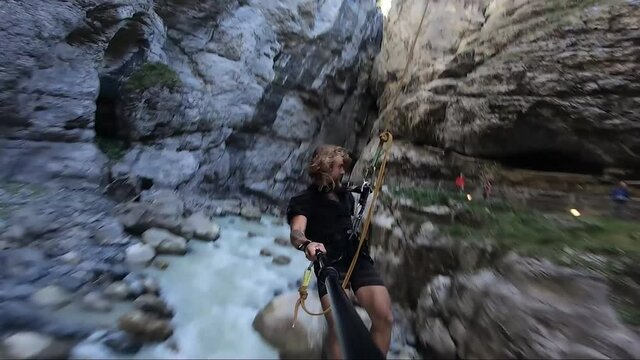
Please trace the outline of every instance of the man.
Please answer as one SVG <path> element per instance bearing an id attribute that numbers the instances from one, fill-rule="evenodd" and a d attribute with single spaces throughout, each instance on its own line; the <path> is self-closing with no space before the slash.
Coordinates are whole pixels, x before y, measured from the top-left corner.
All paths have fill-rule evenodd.
<path id="1" fill-rule="evenodd" d="M 625 181 L 620 181 L 619 186 L 614 189 L 611 193 L 611 198 L 613 202 L 613 212 L 615 217 L 622 218 L 626 215 L 624 209 L 626 203 L 630 200 L 630 193 L 627 185 Z"/>
<path id="2" fill-rule="evenodd" d="M 340 185 L 346 169 L 350 166 L 351 160 L 346 150 L 337 146 L 325 145 L 317 148 L 314 152 L 308 168 L 308 173 L 313 181 L 306 191 L 291 198 L 287 211 L 287 219 L 291 229 L 290 239 L 293 246 L 302 251 L 310 261 L 316 261 L 316 251 L 321 251 L 326 254 L 329 262 L 339 273 L 340 285 L 344 279 L 357 246 L 357 241 L 349 241 L 355 202 L 353 195 Z M 392 324 L 393 320 L 389 293 L 373 265 L 373 261 L 366 250 L 359 254 L 356 266 L 350 279 L 350 285 L 359 303 L 367 312 L 372 321 L 371 333 L 374 342 L 385 356 L 389 348 Z M 330 359 L 342 358 L 331 312 L 325 314 L 328 325 L 327 349 Z M 318 290 L 323 310 L 331 306 L 325 285 L 319 282 Z M 316 262 L 315 271 L 317 277 L 319 268 Z"/>

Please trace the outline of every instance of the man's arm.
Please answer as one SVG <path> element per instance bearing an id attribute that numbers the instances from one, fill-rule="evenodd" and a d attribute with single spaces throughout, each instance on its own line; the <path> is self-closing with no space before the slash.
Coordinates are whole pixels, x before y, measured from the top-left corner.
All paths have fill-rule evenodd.
<path id="1" fill-rule="evenodd" d="M 306 229 L 307 221 L 306 217 L 302 215 L 298 215 L 293 217 L 290 223 L 290 229 L 291 227 L 290 236 L 290 241 L 293 246 L 297 249 L 303 244 L 311 241 L 306 238 L 304 232 Z"/>
<path id="2" fill-rule="evenodd" d="M 304 215 L 298 215 L 293 217 L 290 223 L 291 232 L 290 233 L 290 242 L 296 249 L 300 249 L 300 245 L 305 245 L 305 255 L 311 262 L 316 260 L 315 252 L 319 250 L 325 253 L 327 252 L 323 244 L 314 242 L 306 238 L 304 232 L 306 229 L 307 219 Z"/>

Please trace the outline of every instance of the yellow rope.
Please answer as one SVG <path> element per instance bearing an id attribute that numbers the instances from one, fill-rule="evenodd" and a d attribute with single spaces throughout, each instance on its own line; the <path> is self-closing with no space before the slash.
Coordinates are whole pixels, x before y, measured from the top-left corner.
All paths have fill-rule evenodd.
<path id="1" fill-rule="evenodd" d="M 393 141 L 393 137 L 389 129 L 390 118 L 388 115 L 384 123 L 384 130 L 379 137 L 378 149 L 386 147 L 384 150 L 384 155 L 378 175 L 375 181 L 373 195 L 364 225 L 360 235 L 358 247 L 351 262 L 342 285 L 342 287 L 346 290 L 361 250 L 367 236 L 377 198 L 383 182 L 386 167 Z M 399 95 L 405 91 L 405 84 L 409 66 L 413 58 L 416 44 L 426 16 L 429 2 L 425 2 L 424 10 L 409 53 L 407 61 L 404 68 L 400 83 L 400 91 L 397 92 L 391 105 L 392 110 L 395 108 Z M 310 278 L 305 271 L 305 277 L 298 291 L 300 296 L 295 305 L 293 323 L 292 328 L 296 324 L 298 313 L 300 306 L 308 314 L 312 316 L 319 316 L 328 313 L 331 309 L 330 307 L 319 313 L 310 312 L 305 305 L 305 301 L 308 296 L 307 290 Z M 306 271 L 310 271 L 310 266 Z M 377 155 L 374 160 L 377 161 Z"/>

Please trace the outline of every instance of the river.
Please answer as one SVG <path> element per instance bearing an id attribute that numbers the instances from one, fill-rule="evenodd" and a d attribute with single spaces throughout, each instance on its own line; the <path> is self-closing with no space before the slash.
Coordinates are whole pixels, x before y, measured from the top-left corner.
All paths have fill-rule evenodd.
<path id="1" fill-rule="evenodd" d="M 138 359 L 161 358 L 278 358 L 278 352 L 264 341 L 252 327 L 253 318 L 276 294 L 297 289 L 297 283 L 308 263 L 302 254 L 291 247 L 275 244 L 274 239 L 279 236 L 288 237 L 288 226 L 277 222 L 277 219 L 264 217 L 260 222 L 251 222 L 238 217 L 222 217 L 214 220 L 221 226 L 221 236 L 216 242 L 202 242 L 195 240 L 189 242 L 190 253 L 183 257 L 164 257 L 171 265 L 164 271 L 149 268 L 147 272 L 155 276 L 161 285 L 163 298 L 176 310 L 172 322 L 175 329 L 173 337 L 177 346 L 177 352 L 165 343 L 145 346 L 133 357 Z M 74 358 L 133 358 L 130 356 L 118 356 L 102 345 L 87 342 L 75 348 Z M 285 255 L 292 261 L 285 265 L 272 264 L 272 257 L 260 256 L 260 250 L 264 248 L 269 249 L 274 256 Z"/>

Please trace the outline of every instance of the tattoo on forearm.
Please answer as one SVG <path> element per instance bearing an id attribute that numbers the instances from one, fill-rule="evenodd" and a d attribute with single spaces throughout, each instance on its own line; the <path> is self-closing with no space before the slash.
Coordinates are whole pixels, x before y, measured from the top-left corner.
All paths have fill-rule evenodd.
<path id="1" fill-rule="evenodd" d="M 303 243 L 303 242 L 307 240 L 307 239 L 302 231 L 298 230 L 292 230 L 290 234 L 290 240 L 293 246 L 296 247 Z"/>

